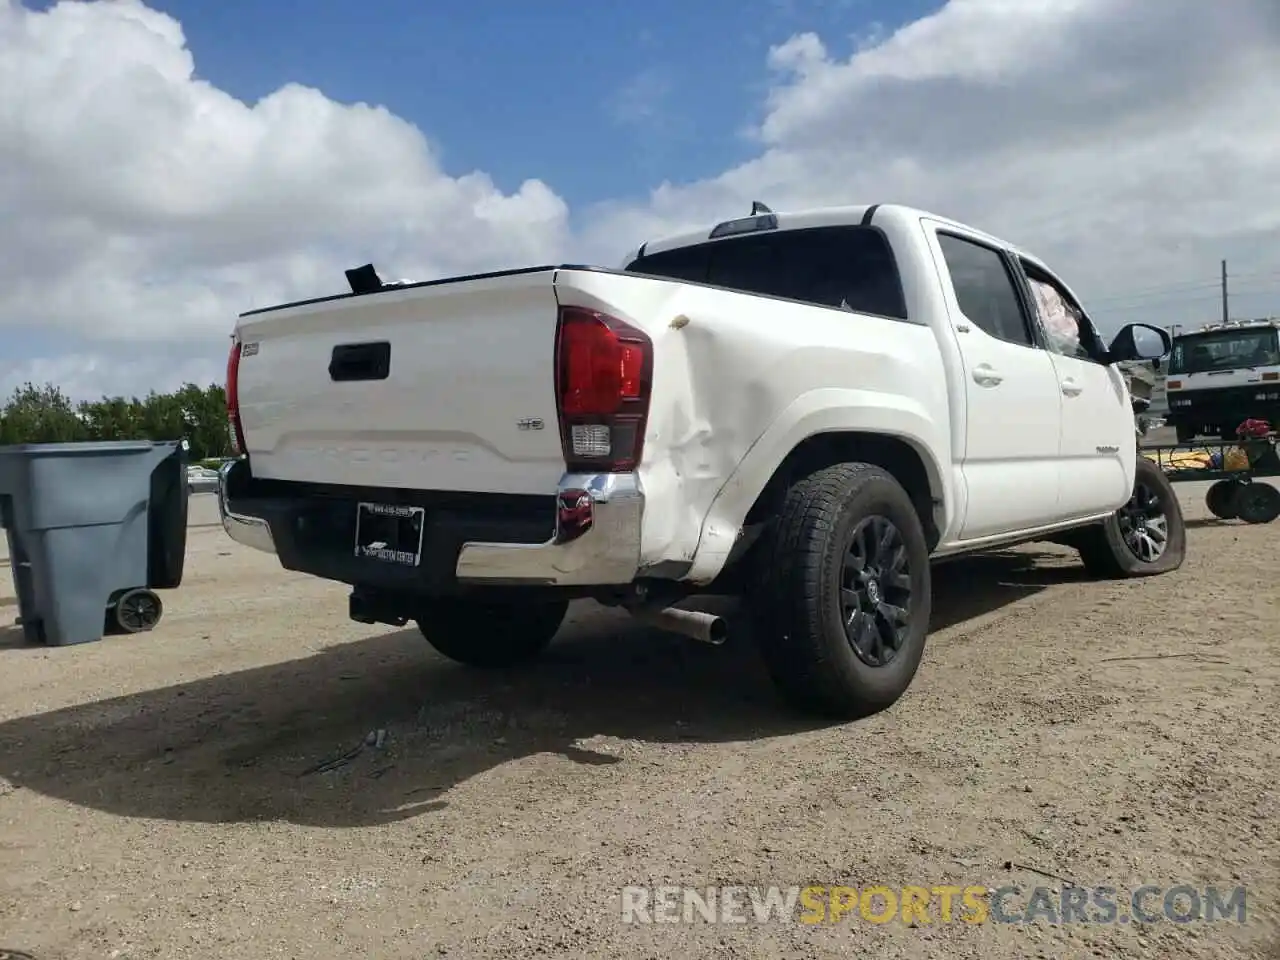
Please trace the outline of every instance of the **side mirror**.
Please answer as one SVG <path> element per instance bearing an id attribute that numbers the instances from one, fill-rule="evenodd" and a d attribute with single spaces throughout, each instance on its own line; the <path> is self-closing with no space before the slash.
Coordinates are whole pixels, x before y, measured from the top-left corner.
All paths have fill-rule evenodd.
<path id="1" fill-rule="evenodd" d="M 1135 323 L 1123 327 L 1117 334 L 1108 348 L 1110 362 L 1139 361 L 1159 360 L 1172 350 L 1172 339 L 1167 331 L 1149 324 Z"/>

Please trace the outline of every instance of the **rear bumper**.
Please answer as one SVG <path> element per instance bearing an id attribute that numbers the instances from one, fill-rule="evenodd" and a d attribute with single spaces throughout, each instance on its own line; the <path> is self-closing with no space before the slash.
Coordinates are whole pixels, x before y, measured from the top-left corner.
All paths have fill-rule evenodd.
<path id="1" fill-rule="evenodd" d="M 1280 383 L 1268 382 L 1232 388 L 1180 390 L 1168 391 L 1169 422 L 1202 425 L 1212 424 L 1232 428 L 1249 418 L 1280 420 Z"/>
<path id="2" fill-rule="evenodd" d="M 397 568 L 356 556 L 343 524 L 348 516 L 353 518 L 356 495 L 282 496 L 278 489 L 265 496 L 254 492 L 245 461 L 233 461 L 219 471 L 218 498 L 222 525 L 230 538 L 243 545 L 279 556 L 284 567 L 352 584 L 435 593 L 466 585 L 565 586 L 615 585 L 633 582 L 639 570 L 644 496 L 635 474 L 565 474 L 540 521 L 507 520 L 485 504 L 427 511 L 437 517 L 418 568 Z M 530 538 L 529 530 L 543 530 Z"/>
<path id="3" fill-rule="evenodd" d="M 273 554 L 277 552 L 271 530 L 267 521 L 259 517 L 237 512 L 229 495 L 229 487 L 233 480 L 233 472 L 244 471 L 243 462 L 237 459 L 223 464 L 218 470 L 218 502 L 221 521 L 224 530 L 234 541 L 257 550 Z"/>
<path id="4" fill-rule="evenodd" d="M 632 582 L 638 572 L 644 497 L 635 474 L 566 474 L 558 484 L 555 535 L 541 544 L 517 544 L 497 542 L 465 542 L 457 558 L 455 573 L 459 583 L 487 583 L 565 585 L 617 584 Z"/>

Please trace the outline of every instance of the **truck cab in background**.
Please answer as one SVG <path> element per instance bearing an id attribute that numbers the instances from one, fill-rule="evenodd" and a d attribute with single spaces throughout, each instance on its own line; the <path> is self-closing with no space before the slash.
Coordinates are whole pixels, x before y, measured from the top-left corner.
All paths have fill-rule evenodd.
<path id="1" fill-rule="evenodd" d="M 1235 439 L 1237 426 L 1249 419 L 1263 420 L 1280 429 L 1280 317 L 1257 320 L 1212 324 L 1174 338 L 1165 376 L 1169 411 L 1166 423 L 1175 428 L 1178 442 L 1187 442 L 1200 435 L 1215 435 L 1226 441 Z"/>

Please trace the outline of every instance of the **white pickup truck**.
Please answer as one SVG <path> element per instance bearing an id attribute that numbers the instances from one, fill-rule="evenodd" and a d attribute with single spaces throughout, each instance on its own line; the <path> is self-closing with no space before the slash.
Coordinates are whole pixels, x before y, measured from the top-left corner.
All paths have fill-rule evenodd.
<path id="1" fill-rule="evenodd" d="M 283 567 L 351 585 L 350 617 L 363 623 L 416 624 L 436 650 L 469 666 L 510 666 L 536 656 L 556 634 L 572 598 L 622 606 L 645 621 L 713 643 L 724 641 L 726 624 L 714 615 L 674 607 L 693 593 L 741 594 L 750 606 L 760 651 L 783 697 L 804 710 L 848 719 L 888 707 L 907 689 L 921 660 L 931 612 L 932 560 L 1034 539 L 1071 544 L 1097 575 L 1124 577 L 1171 571 L 1184 560 L 1185 532 L 1177 501 L 1162 473 L 1138 454 L 1129 390 L 1117 362 L 1164 357 L 1170 337 L 1156 326 L 1131 325 L 1105 346 L 1066 286 L 1038 259 L 978 230 L 921 211 L 887 204 L 778 215 L 756 203 L 750 216 L 641 246 L 620 271 L 566 264 L 419 283 L 384 285 L 371 265 L 347 272 L 351 293 L 247 312 L 236 326 L 226 375 L 230 425 L 243 455 L 221 470 L 219 496 L 224 527 L 235 541 L 277 554 Z"/>

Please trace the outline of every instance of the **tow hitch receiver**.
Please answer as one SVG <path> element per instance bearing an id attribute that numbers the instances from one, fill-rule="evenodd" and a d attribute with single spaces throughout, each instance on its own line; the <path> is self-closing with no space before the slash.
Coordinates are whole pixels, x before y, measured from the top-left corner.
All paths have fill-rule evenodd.
<path id="1" fill-rule="evenodd" d="M 405 626 L 410 618 L 404 614 L 407 604 L 402 597 L 379 591 L 367 591 L 355 588 L 349 596 L 349 616 L 352 621 L 368 624 L 383 624 L 399 627 Z"/>

